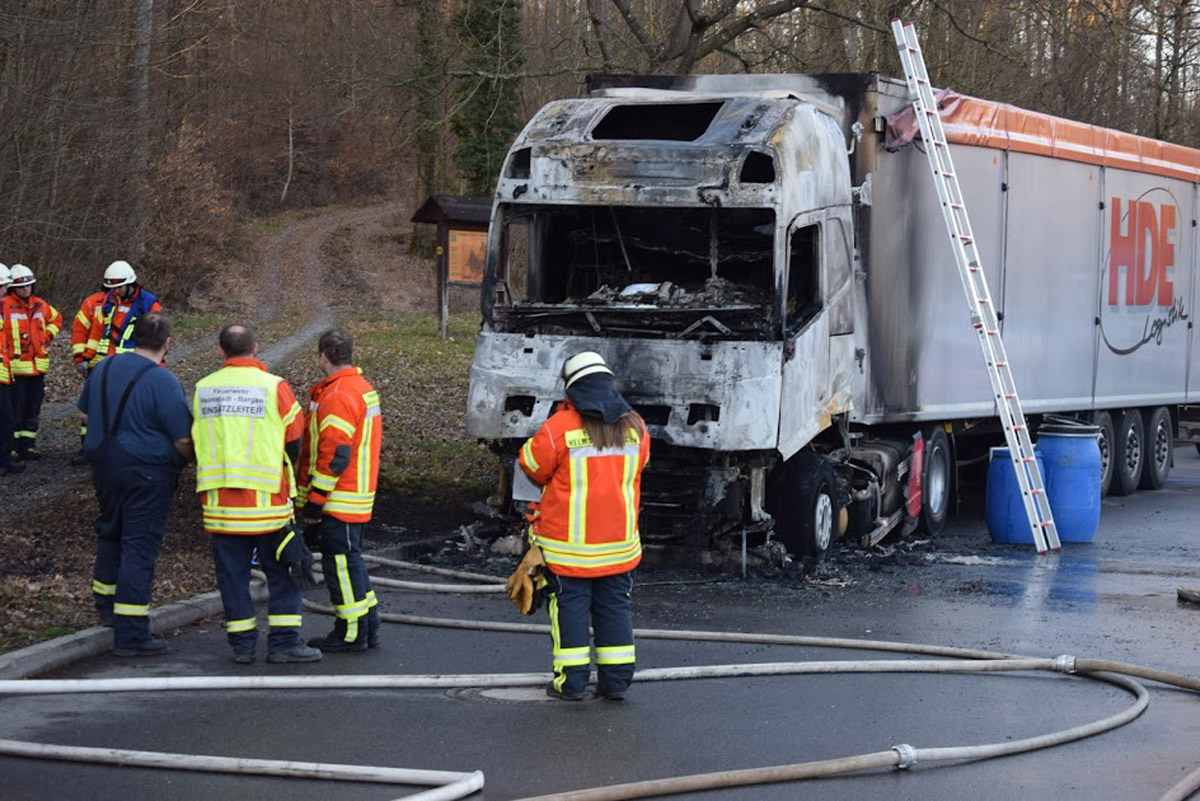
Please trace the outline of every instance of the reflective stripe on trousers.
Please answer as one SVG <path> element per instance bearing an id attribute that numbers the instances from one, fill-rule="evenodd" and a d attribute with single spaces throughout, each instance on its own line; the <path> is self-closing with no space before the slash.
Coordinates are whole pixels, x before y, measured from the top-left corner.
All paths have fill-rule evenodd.
<path id="1" fill-rule="evenodd" d="M 589 624 L 594 633 L 598 681 L 601 688 L 608 691 L 621 692 L 628 688 L 635 669 L 635 652 L 631 615 L 632 570 L 616 575 L 592 578 L 567 577 L 551 573 L 549 577 L 550 592 L 549 605 L 554 677 L 553 684 L 556 689 L 569 694 L 582 693 L 586 687 L 589 675 L 590 645 Z"/>
<path id="2" fill-rule="evenodd" d="M 363 525 L 359 523 L 348 523 L 326 515 L 322 517 L 320 526 L 325 582 L 329 589 L 331 602 L 335 612 L 334 635 L 346 642 L 353 642 L 368 635 L 363 618 L 369 615 L 377 603 L 362 556 L 361 543 Z"/>

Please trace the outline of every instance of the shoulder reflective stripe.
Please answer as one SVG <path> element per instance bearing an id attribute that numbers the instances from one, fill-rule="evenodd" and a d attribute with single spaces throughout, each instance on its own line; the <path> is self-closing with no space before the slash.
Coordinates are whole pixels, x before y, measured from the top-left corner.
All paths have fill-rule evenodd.
<path id="1" fill-rule="evenodd" d="M 298 614 L 293 615 L 277 614 L 272 614 L 268 616 L 268 622 L 269 626 L 282 627 L 298 627 L 302 625 L 302 616 Z"/>
<path id="2" fill-rule="evenodd" d="M 631 645 L 596 647 L 596 665 L 629 664 L 635 662 L 635 648 L 632 643 Z"/>
<path id="3" fill-rule="evenodd" d="M 365 404 L 369 407 L 374 406 L 378 407 L 380 404 L 380 399 L 378 393 L 373 390 L 363 393 L 362 397 Z"/>
<path id="4" fill-rule="evenodd" d="M 533 440 L 532 439 L 527 440 L 522 449 L 523 460 L 526 466 L 535 472 L 540 468 L 533 454 L 532 444 Z"/>
<path id="5" fill-rule="evenodd" d="M 92 592 L 99 595 L 110 596 L 115 595 L 116 589 L 116 584 L 106 584 L 97 580 L 93 580 L 92 587 Z"/>
<path id="6" fill-rule="evenodd" d="M 322 431 L 331 426 L 346 434 L 349 437 L 353 437 L 355 433 L 355 429 L 352 424 L 335 415 L 330 414 L 321 420 L 319 425 L 318 432 Z"/>
<path id="7" fill-rule="evenodd" d="M 614 447 L 601 449 L 595 447 L 588 445 L 576 447 L 571 449 L 571 457 L 605 457 L 627 455 L 637 455 L 639 450 L 636 444 L 628 444 L 619 448 Z"/>
<path id="8" fill-rule="evenodd" d="M 149 606 L 123 603 L 114 603 L 113 611 L 115 615 L 130 616 L 148 616 L 149 612 Z"/>
<path id="9" fill-rule="evenodd" d="M 256 628 L 256 617 L 237 620 L 230 620 L 226 622 L 226 631 L 232 633 L 249 631 Z"/>

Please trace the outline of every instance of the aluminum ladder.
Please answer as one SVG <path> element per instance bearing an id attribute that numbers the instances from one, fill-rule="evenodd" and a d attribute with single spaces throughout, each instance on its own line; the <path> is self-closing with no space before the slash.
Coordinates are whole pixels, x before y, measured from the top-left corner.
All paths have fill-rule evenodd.
<path id="1" fill-rule="evenodd" d="M 1032 443 L 999 329 L 999 323 L 982 266 L 939 112 L 913 25 L 894 18 L 892 25 L 912 104 L 919 126 L 971 315 L 971 322 L 977 333 L 991 382 L 998 416 L 1004 431 L 1037 553 L 1061 547 L 1040 471 L 1037 466 Z"/>

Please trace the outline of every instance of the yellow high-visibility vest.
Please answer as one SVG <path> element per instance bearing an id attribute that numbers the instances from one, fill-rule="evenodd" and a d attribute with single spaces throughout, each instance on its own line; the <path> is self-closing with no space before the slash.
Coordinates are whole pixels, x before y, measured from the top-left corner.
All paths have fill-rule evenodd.
<path id="1" fill-rule="evenodd" d="M 193 434 L 197 463 L 197 491 L 235 488 L 274 493 L 280 490 L 285 467 L 284 442 L 286 425 L 278 410 L 278 387 L 283 379 L 255 367 L 229 366 L 198 381 L 193 402 Z"/>

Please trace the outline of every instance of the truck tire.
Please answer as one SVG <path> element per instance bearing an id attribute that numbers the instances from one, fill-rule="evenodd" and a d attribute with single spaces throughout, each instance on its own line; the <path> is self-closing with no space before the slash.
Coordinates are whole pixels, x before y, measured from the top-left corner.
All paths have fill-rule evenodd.
<path id="1" fill-rule="evenodd" d="M 949 515 L 955 475 L 954 453 L 948 436 L 940 425 L 927 427 L 922 433 L 924 438 L 924 462 L 922 476 L 922 507 L 917 531 L 932 535 L 939 533 L 944 527 Z"/>
<path id="2" fill-rule="evenodd" d="M 1159 406 L 1142 410 L 1145 438 L 1145 461 L 1139 486 L 1143 489 L 1161 489 L 1165 484 L 1168 477 L 1173 454 L 1172 452 L 1174 435 L 1171 416 L 1168 408 Z"/>
<path id="3" fill-rule="evenodd" d="M 1101 479 L 1100 494 L 1102 498 L 1109 493 L 1113 476 L 1113 454 L 1114 428 L 1112 415 L 1106 411 L 1097 411 L 1092 414 L 1091 422 L 1100 429 L 1098 440 L 1101 459 Z"/>
<path id="4" fill-rule="evenodd" d="M 800 556 L 818 559 L 827 552 L 834 539 L 839 512 L 834 491 L 834 475 L 831 463 L 822 456 L 802 450 L 776 469 L 770 485 L 767 508 L 775 520 L 775 535 L 789 550 Z"/>
<path id="5" fill-rule="evenodd" d="M 1140 481 L 1145 461 L 1145 439 L 1141 412 L 1136 409 L 1129 409 L 1119 414 L 1114 421 L 1113 464 L 1113 475 L 1110 491 L 1113 495 L 1126 496 L 1135 493 Z"/>

